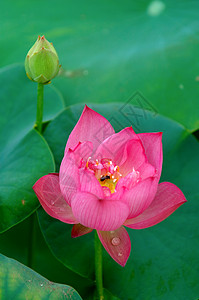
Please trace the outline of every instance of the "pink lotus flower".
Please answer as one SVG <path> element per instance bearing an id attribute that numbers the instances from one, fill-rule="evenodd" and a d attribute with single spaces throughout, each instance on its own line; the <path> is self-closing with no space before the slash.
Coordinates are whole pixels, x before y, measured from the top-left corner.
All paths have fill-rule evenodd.
<path id="1" fill-rule="evenodd" d="M 180 189 L 172 183 L 166 182 L 158 184 L 160 178 L 162 166 L 162 133 L 146 133 L 136 134 L 131 127 L 126 128 L 116 134 L 110 123 L 103 117 L 86 106 L 78 122 L 69 137 L 61 165 L 59 174 L 51 174 L 44 176 L 37 181 L 33 188 L 42 206 L 49 215 L 65 223 L 74 224 L 72 231 L 72 237 L 77 237 L 88 233 L 96 229 L 100 240 L 106 250 L 117 263 L 124 266 L 130 254 L 131 246 L 130 238 L 124 226 L 136 229 L 143 229 L 154 225 L 162 221 L 177 209 L 186 200 Z"/>

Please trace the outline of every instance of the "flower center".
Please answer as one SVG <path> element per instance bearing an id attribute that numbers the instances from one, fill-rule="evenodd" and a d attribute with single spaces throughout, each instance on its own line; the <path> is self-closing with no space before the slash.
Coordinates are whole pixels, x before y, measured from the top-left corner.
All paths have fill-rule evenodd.
<path id="1" fill-rule="evenodd" d="M 86 164 L 86 167 L 91 170 L 94 171 L 95 176 L 98 180 L 100 184 L 104 189 L 105 193 L 107 188 L 109 189 L 111 193 L 112 193 L 116 192 L 115 187 L 118 181 L 122 176 L 122 175 L 119 171 L 119 166 L 115 165 L 110 159 L 104 158 L 100 160 L 96 159 L 97 160 L 93 160 L 89 157 Z"/>

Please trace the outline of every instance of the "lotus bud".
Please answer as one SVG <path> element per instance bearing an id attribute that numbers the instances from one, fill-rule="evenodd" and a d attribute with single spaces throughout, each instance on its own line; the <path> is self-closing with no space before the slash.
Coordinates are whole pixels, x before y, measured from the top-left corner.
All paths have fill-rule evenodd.
<path id="1" fill-rule="evenodd" d="M 58 74 L 60 66 L 59 63 L 59 59 L 56 51 L 52 44 L 46 40 L 44 36 L 40 37 L 38 35 L 38 39 L 29 51 L 26 57 L 25 62 L 25 68 L 27 76 L 32 81 L 44 84 L 47 84 Z"/>

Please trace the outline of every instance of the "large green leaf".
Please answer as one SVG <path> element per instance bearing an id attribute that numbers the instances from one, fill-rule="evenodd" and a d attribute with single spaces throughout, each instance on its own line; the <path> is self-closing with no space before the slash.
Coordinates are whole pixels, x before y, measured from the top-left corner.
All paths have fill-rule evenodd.
<path id="1" fill-rule="evenodd" d="M 1 84 L 0 95 L 0 109 L 1 113 L 0 124 L 0 175 L 1 179 L 0 184 L 0 232 L 5 230 L 14 225 L 29 215 L 37 208 L 39 204 L 32 190 L 32 186 L 39 177 L 47 172 L 54 172 L 54 160 L 51 152 L 45 140 L 33 128 L 36 112 L 36 85 L 29 81 L 26 77 L 24 67 L 16 65 L 17 66 L 11 66 L 0 71 L 0 80 Z M 63 107 L 62 100 L 55 90 L 46 86 L 45 96 L 45 107 L 44 122 L 55 116 Z"/>
<path id="2" fill-rule="evenodd" d="M 124 127 L 133 125 L 137 132 L 163 131 L 164 164 L 161 181 L 169 181 L 175 183 L 181 188 L 188 200 L 186 204 L 181 207 L 165 221 L 151 228 L 143 230 L 128 230 L 132 243 L 132 251 L 126 266 L 122 268 L 111 259 L 104 250 L 104 285 L 112 294 L 122 299 L 148 300 L 153 299 L 197 299 L 199 292 L 198 279 L 199 273 L 198 262 L 198 249 L 199 245 L 198 234 L 198 219 L 197 212 L 199 208 L 199 194 L 197 186 L 198 176 L 197 166 L 199 162 L 199 146 L 197 140 L 179 124 L 158 115 L 154 116 L 151 112 L 143 110 L 138 123 L 137 115 L 133 113 L 134 108 L 129 104 L 127 111 L 132 114 L 122 114 L 122 104 L 108 105 L 93 105 L 92 108 L 102 114 L 110 120 L 117 131 Z M 94 279 L 94 265 L 90 263 L 94 258 L 93 233 L 74 239 L 70 237 L 71 226 L 52 218 L 41 209 L 38 212 L 42 231 L 49 246 L 56 257 L 66 266 L 83 276 Z M 55 156 L 57 165 L 60 163 L 66 141 L 70 130 L 79 117 L 82 107 L 76 105 L 67 109 L 56 118 L 47 128 L 45 136 Z"/>
<path id="3" fill-rule="evenodd" d="M 6 257 L 0 254 L 0 263 L 1 267 L 0 272 L 0 298 L 3 300 L 13 299 L 18 300 L 24 300 L 28 299 L 37 300 L 48 300 L 65 299 L 78 300 L 82 299 L 78 294 L 72 287 L 65 285 L 54 283 L 50 281 L 18 262 L 12 259 Z"/>
<path id="4" fill-rule="evenodd" d="M 58 52 L 63 69 L 72 71 L 70 79 L 66 78 L 67 73 L 62 71 L 62 78 L 57 78 L 53 81 L 63 94 L 66 102 L 71 104 L 88 101 L 93 102 L 127 101 L 139 89 L 145 98 L 157 109 L 159 113 L 179 121 L 191 130 L 197 129 L 199 125 L 198 113 L 199 109 L 198 92 L 198 66 L 196 58 L 198 57 L 199 11 L 199 0 L 183 0 L 179 1 L 165 0 L 121 1 L 106 0 L 96 1 L 85 0 L 69 1 L 57 0 L 56 5 L 57 9 L 49 6 L 47 0 L 34 4 L 30 1 L 21 0 L 20 5 L 15 1 L 3 1 L 1 8 L 1 18 L 0 23 L 1 33 L 0 38 L 1 46 L 0 65 L 2 66 L 18 61 L 24 61 L 25 55 L 36 39 L 38 34 L 45 34 L 54 44 Z M 146 105 L 135 98 L 130 100 L 136 105 Z"/>
<path id="5" fill-rule="evenodd" d="M 95 286 L 95 282 L 89 279 L 83 277 L 72 271 L 59 262 L 53 255 L 50 251 L 44 239 L 39 227 L 36 216 L 31 215 L 31 216 L 5 232 L 0 235 L 0 253 L 9 257 L 11 257 L 19 262 L 24 264 L 40 274 L 41 275 L 47 278 L 51 281 L 58 282 L 64 284 L 67 282 L 67 284 L 74 287 L 85 300 L 98 300 L 96 296 Z M 105 299 L 110 300 L 117 300 L 118 298 L 113 296 L 108 290 L 104 290 L 105 295 Z"/>
<path id="6" fill-rule="evenodd" d="M 67 268 L 56 259 L 50 251 L 46 244 L 42 234 L 40 230 L 38 222 L 37 222 L 36 214 L 31 216 L 5 232 L 0 235 L 0 253 L 7 256 L 12 258 L 29 267 L 43 276 L 47 278 L 51 281 L 58 282 L 63 284 L 67 283 L 67 284 L 72 286 L 76 289 L 78 289 L 79 294 L 85 299 L 88 294 L 91 295 L 94 289 L 94 285 L 93 281 L 84 278 L 73 272 Z"/>
<path id="7" fill-rule="evenodd" d="M 40 176 L 45 174 L 54 170 L 54 164 L 52 155 L 48 146 L 44 139 L 34 130 L 32 130 L 24 137 L 18 139 L 18 143 L 8 148 L 3 148 L 0 153 L 1 159 L 1 165 L 0 174 L 1 178 L 0 185 L 0 231 L 4 231 L 22 220 L 33 212 L 39 205 L 39 203 L 32 190 L 32 186 Z"/>

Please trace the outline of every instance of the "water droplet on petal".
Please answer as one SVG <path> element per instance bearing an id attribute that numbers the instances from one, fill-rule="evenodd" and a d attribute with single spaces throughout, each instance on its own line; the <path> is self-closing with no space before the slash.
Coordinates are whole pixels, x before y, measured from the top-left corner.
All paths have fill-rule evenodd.
<path id="1" fill-rule="evenodd" d="M 119 258 L 120 257 L 123 255 L 120 251 L 118 254 Z"/>
<path id="2" fill-rule="evenodd" d="M 51 202 L 52 207 L 55 203 L 54 201 L 51 201 Z"/>
<path id="3" fill-rule="evenodd" d="M 111 241 L 112 245 L 117 246 L 120 244 L 120 238 L 116 237 L 114 237 Z"/>

